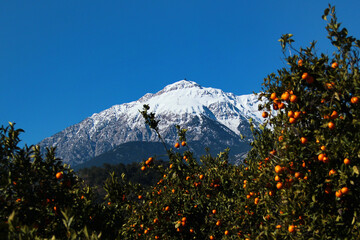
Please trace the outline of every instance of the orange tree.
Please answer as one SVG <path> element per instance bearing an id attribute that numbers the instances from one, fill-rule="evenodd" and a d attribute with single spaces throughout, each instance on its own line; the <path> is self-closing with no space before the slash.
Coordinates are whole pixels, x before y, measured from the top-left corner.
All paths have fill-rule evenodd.
<path id="1" fill-rule="evenodd" d="M 256 238 L 307 239 L 359 239 L 360 189 L 359 185 L 360 141 L 360 110 L 359 99 L 360 95 L 359 52 L 360 41 L 350 36 L 345 28 L 341 28 L 337 20 L 334 7 L 329 6 L 324 13 L 323 18 L 331 17 L 327 25 L 328 37 L 335 48 L 332 58 L 324 54 L 316 55 L 313 42 L 309 48 L 297 50 L 291 47 L 292 34 L 283 35 L 280 40 L 284 53 L 288 48 L 297 54 L 286 56 L 286 60 L 289 66 L 279 70 L 277 74 L 271 74 L 265 80 L 263 90 L 258 97 L 265 102 L 260 108 L 269 113 L 262 115 L 267 119 L 265 128 L 255 134 L 255 140 L 247 159 L 247 170 L 243 172 L 247 182 L 245 191 L 260 192 L 258 211 L 269 218 L 259 224 L 257 229 L 252 229 L 255 233 Z"/>
<path id="2" fill-rule="evenodd" d="M 90 188 L 84 186 L 80 180 L 69 166 L 63 164 L 60 160 L 56 158 L 54 149 L 49 149 L 43 157 L 38 146 L 26 146 L 23 148 L 18 147 L 19 140 L 19 134 L 24 131 L 20 129 L 15 129 L 14 124 L 10 123 L 8 127 L 0 127 L 0 237 L 5 240 L 5 235 L 11 239 L 33 236 L 43 237 L 62 236 L 66 236 L 69 228 L 64 222 L 64 213 L 70 219 L 71 215 L 76 215 L 76 219 L 70 220 L 72 231 L 82 231 L 83 227 L 87 225 L 95 229 L 99 224 L 92 224 L 92 217 L 98 213 L 101 209 L 92 203 L 92 192 Z"/>
<path id="3" fill-rule="evenodd" d="M 234 223 L 234 219 L 239 219 L 241 202 L 244 201 L 245 196 L 242 189 L 241 173 L 238 167 L 228 164 L 228 150 L 214 157 L 209 154 L 202 156 L 199 163 L 193 156 L 187 145 L 185 134 L 186 130 L 177 126 L 179 140 L 172 149 L 168 150 L 169 165 L 165 167 L 159 167 L 162 177 L 153 188 L 148 191 L 144 191 L 140 189 L 131 191 L 133 201 L 126 206 L 129 210 L 129 216 L 119 233 L 122 239 L 218 239 L 224 237 L 236 236 L 241 233 L 239 226 Z M 111 187 L 107 189 L 109 199 L 116 199 L 120 201 L 127 201 L 129 193 L 125 193 L 128 188 L 115 187 L 116 191 Z M 158 133 L 157 122 L 153 113 L 148 113 L 149 107 L 145 105 L 142 113 L 148 125 Z M 155 159 L 151 157 L 143 162 L 141 168 L 145 174 L 148 169 L 153 167 Z M 125 184 L 119 184 L 120 180 L 117 180 L 119 187 Z"/>
<path id="4" fill-rule="evenodd" d="M 118 233 L 125 239 L 352 239 L 359 238 L 359 194 L 360 128 L 359 123 L 360 110 L 359 103 L 360 91 L 359 68 L 359 41 L 348 35 L 346 28 L 341 28 L 337 20 L 334 7 L 329 6 L 322 18 L 331 17 L 327 25 L 328 37 L 336 51 L 331 58 L 324 54 L 316 55 L 314 42 L 309 47 L 298 51 L 291 46 L 292 34 L 283 35 L 280 40 L 284 53 L 288 48 L 297 54 L 284 56 L 289 66 L 279 70 L 277 74 L 271 74 L 265 79 L 263 90 L 258 96 L 265 103 L 258 107 L 266 112 L 262 117 L 267 118 L 266 123 L 254 132 L 253 147 L 243 165 L 235 166 L 227 164 L 227 152 L 221 153 L 216 157 L 208 155 L 203 156 L 200 163 L 196 161 L 189 150 L 180 151 L 180 141 L 186 149 L 185 130 L 178 128 L 179 141 L 168 153 L 171 165 L 163 170 L 163 178 L 153 187 L 152 191 L 138 192 L 138 199 L 132 202 L 131 210 L 127 221 Z M 158 133 L 157 124 L 153 113 L 148 114 L 149 107 L 146 105 L 142 113 L 147 124 Z M 153 159 L 149 158 L 140 168 L 145 172 L 152 164 Z"/>

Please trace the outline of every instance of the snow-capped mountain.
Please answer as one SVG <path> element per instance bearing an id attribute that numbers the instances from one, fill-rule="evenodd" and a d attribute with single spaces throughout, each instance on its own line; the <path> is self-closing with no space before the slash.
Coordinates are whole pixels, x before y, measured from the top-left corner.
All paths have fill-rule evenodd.
<path id="1" fill-rule="evenodd" d="M 177 140 L 175 124 L 188 129 L 187 136 L 188 142 L 201 143 L 203 147 L 216 145 L 223 148 L 240 149 L 244 152 L 234 152 L 234 154 L 242 154 L 249 149 L 248 144 L 249 138 L 241 140 L 240 135 L 251 136 L 248 120 L 252 118 L 257 124 L 262 122 L 261 114 L 258 110 L 258 100 L 254 94 L 238 96 L 218 89 L 207 87 L 203 87 L 192 81 L 182 80 L 167 86 L 155 94 L 149 93 L 136 101 L 113 106 L 99 113 L 96 113 L 77 124 L 73 125 L 54 135 L 41 141 L 40 147 L 53 146 L 57 147 L 57 154 L 64 162 L 69 163 L 73 166 L 83 163 L 120 145 L 129 142 L 158 142 L 159 140 L 156 134 L 146 126 L 140 112 L 145 104 L 150 105 L 150 112 L 154 112 L 160 121 L 159 126 L 160 132 L 166 142 L 172 145 Z"/>

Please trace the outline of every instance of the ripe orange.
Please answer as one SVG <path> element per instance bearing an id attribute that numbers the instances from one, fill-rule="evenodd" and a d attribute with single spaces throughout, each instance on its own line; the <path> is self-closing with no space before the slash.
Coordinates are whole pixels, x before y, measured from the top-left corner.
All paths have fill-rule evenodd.
<path id="1" fill-rule="evenodd" d="M 200 176 L 199 174 L 199 178 L 201 181 L 204 177 L 204 175 L 202 173 Z"/>
<path id="2" fill-rule="evenodd" d="M 275 168 L 275 172 L 278 173 L 282 172 L 283 169 L 282 168 L 280 165 L 277 165 Z"/>
<path id="3" fill-rule="evenodd" d="M 326 148 L 325 146 L 321 146 L 320 150 L 321 149 L 323 152 L 324 150 L 325 152 Z"/>
<path id="4" fill-rule="evenodd" d="M 298 65 L 300 68 L 303 64 L 303 61 L 304 60 L 300 59 L 298 61 Z"/>
<path id="5" fill-rule="evenodd" d="M 279 229 L 283 226 L 280 225 L 277 225 L 276 228 Z"/>
<path id="6" fill-rule="evenodd" d="M 322 153 L 318 155 L 318 159 L 319 161 L 323 161 L 323 160 L 326 155 Z"/>
<path id="7" fill-rule="evenodd" d="M 276 98 L 276 93 L 275 92 L 271 94 L 270 99 L 275 100 Z"/>
<path id="8" fill-rule="evenodd" d="M 283 109 L 285 106 L 286 105 L 282 102 L 280 102 L 279 104 L 278 102 L 278 107 L 279 109 Z"/>
<path id="9" fill-rule="evenodd" d="M 301 137 L 300 141 L 301 141 L 302 144 L 306 144 L 308 140 L 307 139 L 306 137 Z"/>
<path id="10" fill-rule="evenodd" d="M 139 195 L 138 198 L 139 200 L 142 199 L 142 195 Z"/>
<path id="11" fill-rule="evenodd" d="M 336 197 L 340 198 L 342 195 L 341 190 L 337 190 L 339 191 L 336 191 L 335 196 L 336 194 Z"/>
<path id="12" fill-rule="evenodd" d="M 263 112 L 262 115 L 263 118 L 267 118 L 268 117 L 268 113 L 267 112 Z"/>
<path id="13" fill-rule="evenodd" d="M 275 181 L 279 182 L 281 180 L 279 176 L 277 174 L 275 177 Z"/>
<path id="14" fill-rule="evenodd" d="M 330 116 L 331 119 L 336 119 L 339 115 L 337 111 L 333 111 L 331 115 Z"/>
<path id="15" fill-rule="evenodd" d="M 329 129 L 333 130 L 334 128 L 335 130 L 335 124 L 333 122 L 329 122 L 328 125 Z"/>
<path id="16" fill-rule="evenodd" d="M 331 67 L 335 69 L 336 68 L 338 67 L 338 63 L 337 62 L 333 62 L 335 63 L 332 63 Z"/>
<path id="17" fill-rule="evenodd" d="M 281 99 L 285 101 L 288 101 L 290 97 L 290 94 L 287 92 L 286 92 L 281 95 Z"/>
<path id="18" fill-rule="evenodd" d="M 279 136 L 278 140 L 279 142 L 283 141 L 284 137 L 283 136 Z"/>
<path id="19" fill-rule="evenodd" d="M 350 160 L 347 158 L 344 159 L 344 164 L 347 165 L 351 164 L 350 163 Z"/>
<path id="20" fill-rule="evenodd" d="M 296 119 L 300 118 L 301 112 L 297 111 L 294 113 L 294 118 Z"/>
<path id="21" fill-rule="evenodd" d="M 340 191 L 341 191 L 341 193 L 345 195 L 346 194 L 350 191 L 349 190 L 347 187 L 343 187 Z"/>
<path id="22" fill-rule="evenodd" d="M 215 238 L 215 237 L 211 235 L 209 238 L 210 240 L 214 240 Z"/>
<path id="23" fill-rule="evenodd" d="M 292 233 L 295 231 L 295 226 L 294 225 L 290 225 L 288 228 L 288 230 L 291 234 Z"/>
<path id="24" fill-rule="evenodd" d="M 259 198 L 258 197 L 254 199 L 254 203 L 256 206 L 259 202 Z"/>
<path id="25" fill-rule="evenodd" d="M 144 166 L 143 166 L 141 167 L 141 171 L 143 171 L 147 168 Z"/>
<path id="26" fill-rule="evenodd" d="M 290 110 L 287 115 L 288 115 L 289 118 L 294 116 L 294 112 Z"/>
<path id="27" fill-rule="evenodd" d="M 221 225 L 221 221 L 219 220 L 216 222 L 216 226 L 220 226 Z"/>
<path id="28" fill-rule="evenodd" d="M 152 221 L 155 223 L 159 223 L 157 222 L 159 221 L 158 218 L 156 218 Z"/>
<path id="29" fill-rule="evenodd" d="M 216 212 L 216 209 L 213 209 L 212 212 L 214 214 L 216 214 L 217 210 Z"/>
<path id="30" fill-rule="evenodd" d="M 356 104 L 359 102 L 359 98 L 357 97 L 352 97 L 351 99 L 351 103 Z"/>
<path id="31" fill-rule="evenodd" d="M 332 168 L 329 172 L 329 176 L 334 175 L 332 174 L 336 174 L 336 171 L 333 169 Z"/>
<path id="32" fill-rule="evenodd" d="M 297 96 L 295 95 L 291 95 L 290 98 L 290 102 L 294 102 L 292 103 L 297 102 Z"/>
<path id="33" fill-rule="evenodd" d="M 184 141 L 182 141 L 181 145 L 184 146 L 186 146 L 188 144 Z"/>
<path id="34" fill-rule="evenodd" d="M 296 172 L 294 175 L 295 178 L 301 178 L 301 173 L 300 172 Z"/>
<path id="35" fill-rule="evenodd" d="M 277 189 L 282 189 L 283 185 L 283 183 L 282 182 L 278 182 L 276 185 Z"/>
<path id="36" fill-rule="evenodd" d="M 290 118 L 289 119 L 289 123 L 292 124 L 296 122 L 296 119 L 292 117 Z"/>
<path id="37" fill-rule="evenodd" d="M 57 174 L 56 172 L 56 177 L 59 181 L 60 180 L 63 178 L 63 173 L 62 172 L 58 172 Z"/>
<path id="38" fill-rule="evenodd" d="M 225 230 L 224 234 L 227 235 L 229 234 L 229 231 L 227 230 Z"/>
<path id="39" fill-rule="evenodd" d="M 177 148 L 181 147 L 179 146 L 181 145 L 177 142 L 178 143 L 175 143 L 174 147 Z"/>
<path id="40" fill-rule="evenodd" d="M 305 72 L 306 73 L 303 73 L 301 78 L 304 80 L 305 80 L 311 76 L 309 74 Z"/>
<path id="41" fill-rule="evenodd" d="M 194 233 L 194 229 L 191 228 L 189 231 L 190 233 Z"/>

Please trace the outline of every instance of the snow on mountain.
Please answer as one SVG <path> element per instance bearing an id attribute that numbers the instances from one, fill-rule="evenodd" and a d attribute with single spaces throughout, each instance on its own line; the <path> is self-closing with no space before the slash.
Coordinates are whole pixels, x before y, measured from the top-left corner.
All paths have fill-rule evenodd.
<path id="1" fill-rule="evenodd" d="M 195 141 L 201 140 L 210 143 L 217 140 L 213 137 L 224 138 L 219 141 L 234 147 L 240 141 L 239 134 L 249 135 L 249 126 L 248 121 L 250 117 L 256 122 L 262 122 L 261 112 L 258 111 L 258 101 L 256 96 L 252 94 L 239 96 L 218 89 L 207 87 L 203 87 L 192 81 L 182 80 L 167 86 L 155 94 L 149 93 L 136 101 L 113 106 L 99 113 L 95 114 L 79 123 L 69 127 L 49 138 L 45 139 L 39 144 L 43 147 L 48 146 L 56 146 L 58 155 L 66 162 L 76 165 L 84 162 L 121 144 L 132 141 L 158 141 L 157 137 L 150 129 L 145 126 L 144 121 L 139 111 L 145 103 L 150 106 L 150 111 L 155 113 L 160 122 L 159 127 L 161 133 L 168 143 L 176 142 L 176 132 L 173 125 L 177 124 L 188 129 L 188 141 Z"/>

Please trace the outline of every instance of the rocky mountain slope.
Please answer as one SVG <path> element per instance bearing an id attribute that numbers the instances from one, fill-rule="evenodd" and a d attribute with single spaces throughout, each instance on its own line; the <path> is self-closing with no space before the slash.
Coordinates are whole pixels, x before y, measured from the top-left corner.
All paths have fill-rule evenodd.
<path id="1" fill-rule="evenodd" d="M 254 94 L 238 96 L 218 89 L 207 87 L 203 87 L 192 81 L 182 80 L 167 86 L 155 94 L 149 93 L 136 101 L 113 106 L 99 113 L 96 113 L 77 124 L 70 126 L 62 131 L 40 142 L 40 147 L 53 146 L 57 147 L 57 155 L 73 167 L 80 164 L 86 167 L 86 162 L 123 144 L 131 142 L 159 142 L 157 135 L 146 126 L 140 112 L 144 104 L 149 104 L 151 112 L 154 112 L 160 121 L 159 125 L 160 133 L 168 144 L 172 146 L 177 139 L 175 124 L 188 129 L 187 136 L 188 142 L 199 143 L 203 147 L 213 147 L 223 149 L 229 146 L 236 162 L 236 157 L 248 152 L 251 133 L 248 120 L 252 118 L 257 124 L 262 121 L 261 114 L 258 110 L 258 100 Z M 240 139 L 240 134 L 248 137 L 244 139 Z"/>

